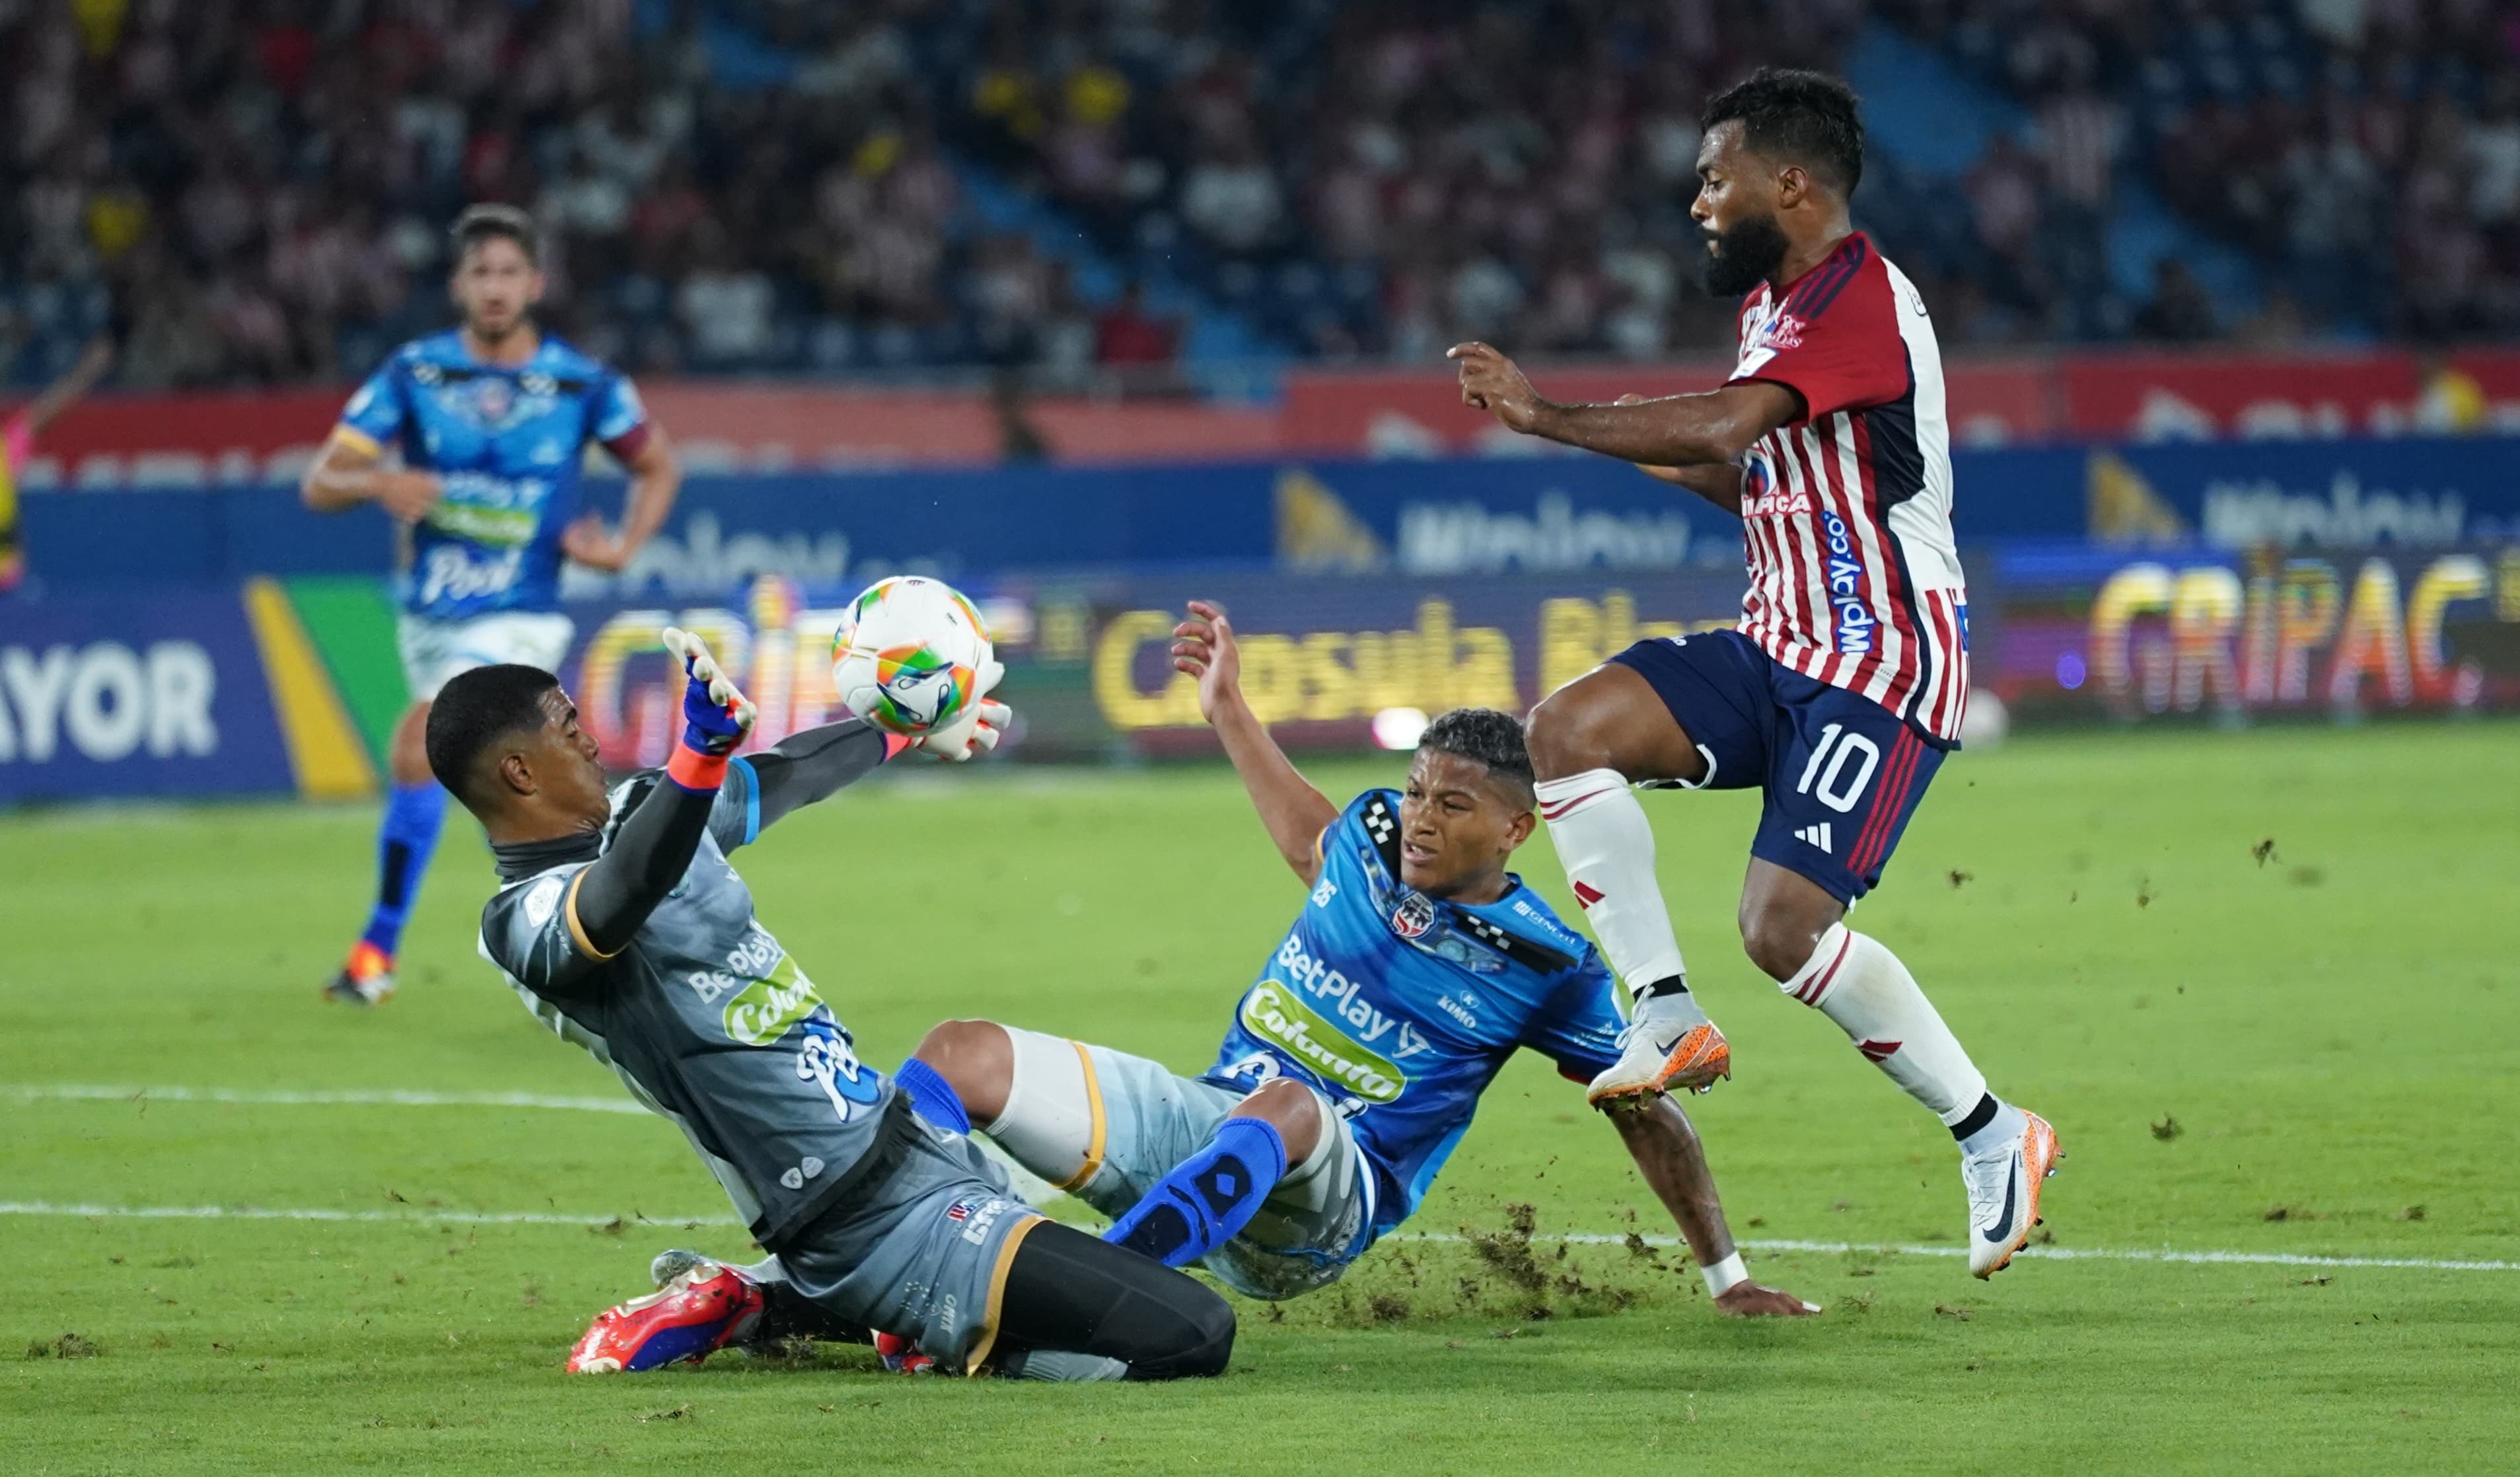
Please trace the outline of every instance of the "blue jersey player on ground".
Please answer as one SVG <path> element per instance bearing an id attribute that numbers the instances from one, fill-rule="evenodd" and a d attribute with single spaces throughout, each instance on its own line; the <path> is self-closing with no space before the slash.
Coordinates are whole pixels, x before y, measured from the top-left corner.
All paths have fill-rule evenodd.
<path id="1" fill-rule="evenodd" d="M 1281 853 L 1310 893 L 1240 1001 L 1214 1064 L 1194 1079 L 1120 1052 L 985 1020 L 949 1021 L 932 1030 L 898 1076 L 931 1120 L 977 1127 L 1027 1170 L 1117 1218 L 1106 1237 L 1177 1267 L 1199 1262 L 1246 1296 L 1282 1299 L 1326 1285 L 1414 1211 L 1470 1123 L 1480 1096 L 1518 1048 L 1536 1049 L 1582 1082 L 1620 1057 L 1615 982 L 1595 950 L 1505 867 L 1534 825 L 1531 768 L 1513 716 L 1475 708 L 1444 714 L 1424 732 L 1403 790 L 1372 789 L 1340 809 L 1296 772 L 1242 698 L 1233 628 L 1217 606 L 1193 602 L 1172 648 L 1177 668 L 1198 676 L 1200 700 Z M 1609 1114 L 1647 1180 L 1679 1223 L 1724 1313 L 1804 1314 L 1817 1308 L 1747 1279 L 1693 1129 L 1671 1098 L 1622 1102 Z"/>
<path id="2" fill-rule="evenodd" d="M 397 522 L 398 645 L 412 702 L 395 729 L 388 757 L 393 790 L 382 825 L 378 893 L 368 923 L 325 996 L 369 1007 L 392 995 L 397 943 L 441 828 L 446 795 L 429 774 L 424 740 L 431 699 L 459 672 L 506 662 L 558 670 L 574 631 L 557 604 L 562 559 L 617 572 L 664 522 L 681 477 L 673 453 L 627 379 L 537 329 L 530 315 L 544 290 L 537 229 L 524 211 L 494 203 L 467 208 L 451 231 L 456 263 L 449 290 L 462 321 L 457 329 L 403 345 L 357 390 L 301 488 L 307 506 L 326 513 L 376 502 Z M 601 446 L 632 475 L 621 528 L 616 532 L 581 504 L 581 465 L 590 444 Z M 388 450 L 399 454 L 400 470 L 384 466 Z"/>

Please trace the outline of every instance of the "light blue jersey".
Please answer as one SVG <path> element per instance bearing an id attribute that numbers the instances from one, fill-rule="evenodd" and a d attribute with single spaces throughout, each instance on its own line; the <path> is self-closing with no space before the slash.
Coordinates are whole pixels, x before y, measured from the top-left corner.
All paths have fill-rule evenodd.
<path id="1" fill-rule="evenodd" d="M 492 365 L 473 358 L 455 330 L 404 344 L 359 388 L 343 411 L 339 432 L 375 451 L 396 446 L 406 466 L 441 476 L 445 495 L 411 531 L 396 583 L 403 609 L 430 621 L 456 621 L 498 611 L 550 611 L 557 607 L 562 533 L 578 512 L 586 443 L 597 442 L 626 463 L 648 437 L 648 417 L 630 380 L 556 338 L 544 337 L 534 355 L 521 365 Z"/>
<path id="2" fill-rule="evenodd" d="M 1281 1075 L 1314 1084 L 1337 1102 L 1377 1181 L 1372 1234 L 1378 1237 L 1411 1215 L 1472 1119 L 1479 1097 L 1515 1050 L 1527 1046 L 1550 1056 L 1571 1077 L 1587 1081 L 1616 1061 L 1621 1021 L 1613 977 L 1594 948 L 1515 876 L 1503 898 L 1475 907 L 1432 900 L 1399 880 L 1399 792 L 1378 788 L 1357 798 L 1322 835 L 1323 866 L 1309 902 L 1243 999 L 1206 1081 L 1246 1091 Z"/>

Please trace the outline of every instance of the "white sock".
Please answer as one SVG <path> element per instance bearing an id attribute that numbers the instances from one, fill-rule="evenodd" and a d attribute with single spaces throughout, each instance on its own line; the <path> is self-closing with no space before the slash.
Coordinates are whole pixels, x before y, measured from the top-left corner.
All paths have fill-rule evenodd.
<path id="1" fill-rule="evenodd" d="M 1898 958 L 1876 940 L 1850 930 L 1842 922 L 1831 926 L 1821 938 L 1809 962 L 1779 988 L 1787 995 L 1817 1008 L 1842 1028 L 1861 1051 L 1915 1100 L 1935 1113 L 1948 1129 L 1968 1117 L 1989 1093 L 1984 1078 Z"/>
<path id="2" fill-rule="evenodd" d="M 1586 920 L 1616 974 L 1637 994 L 1663 985 L 1658 994 L 1685 994 L 1685 965 L 1656 878 L 1654 839 L 1646 816 L 1623 775 L 1603 767 L 1535 785 L 1544 819 Z"/>

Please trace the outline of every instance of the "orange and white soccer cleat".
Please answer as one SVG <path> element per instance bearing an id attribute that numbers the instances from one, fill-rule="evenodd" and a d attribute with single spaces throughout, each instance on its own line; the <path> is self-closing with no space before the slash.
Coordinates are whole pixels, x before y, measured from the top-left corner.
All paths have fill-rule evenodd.
<path id="1" fill-rule="evenodd" d="M 343 966 L 322 992 L 325 1000 L 366 1007 L 382 1005 L 393 996 L 396 986 L 393 958 L 364 939 L 355 944 Z"/>
<path id="2" fill-rule="evenodd" d="M 2054 1131 L 2042 1117 L 2020 1109 L 2025 1125 L 2019 1139 L 1990 1153 L 1963 1157 L 1962 1166 L 1969 1206 L 1968 1239 L 1971 1275 L 1984 1279 L 2006 1267 L 2042 1220 L 2040 1205 L 2044 1180 L 2052 1173 L 2063 1156 Z"/>
<path id="3" fill-rule="evenodd" d="M 1635 1016 L 1619 1037 L 1623 1052 L 1619 1060 L 1591 1081 L 1587 1100 L 1597 1107 L 1615 1100 L 1669 1092 L 1707 1092 L 1718 1079 L 1731 1076 L 1730 1047 L 1724 1035 L 1685 998 L 1653 997 L 1637 1003 Z"/>
<path id="4" fill-rule="evenodd" d="M 700 1260 L 677 1274 L 655 1293 L 619 1305 L 599 1316 L 569 1353 L 563 1368 L 575 1374 L 643 1370 L 684 1362 L 696 1363 L 746 1334 L 761 1315 L 765 1301 L 760 1287 L 734 1268 Z"/>

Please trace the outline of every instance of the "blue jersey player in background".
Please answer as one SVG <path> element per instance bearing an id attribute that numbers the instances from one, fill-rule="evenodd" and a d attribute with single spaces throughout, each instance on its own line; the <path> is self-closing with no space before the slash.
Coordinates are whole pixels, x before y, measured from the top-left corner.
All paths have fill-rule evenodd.
<path id="1" fill-rule="evenodd" d="M 897 1077 L 929 1119 L 984 1133 L 1030 1172 L 1117 1218 L 1106 1237 L 1177 1267 L 1199 1262 L 1246 1296 L 1283 1299 L 1324 1285 L 1413 1212 L 1470 1123 L 1480 1096 L 1518 1048 L 1538 1050 L 1582 1083 L 1619 1057 L 1621 1024 L 1613 978 L 1593 948 L 1505 866 L 1535 825 L 1531 771 L 1517 719 L 1483 708 L 1445 713 L 1424 732 L 1403 790 L 1372 789 L 1341 809 L 1309 784 L 1272 740 L 1239 693 L 1236 638 L 1218 607 L 1193 602 L 1172 648 L 1177 668 L 1198 676 L 1202 712 L 1218 733 L 1279 850 L 1310 894 L 1241 998 L 1214 1065 L 1194 1080 L 1118 1051 L 982 1020 L 950 1021 L 932 1030 Z M 1724 1313 L 1801 1315 L 1817 1308 L 1747 1279 L 1695 1134 L 1676 1103 L 1659 1096 L 1621 1104 L 1609 1115 L 1648 1182 L 1679 1223 Z"/>
<path id="2" fill-rule="evenodd" d="M 442 826 L 445 796 L 428 768 L 424 738 L 431 699 L 456 673 L 507 662 L 558 670 L 574 632 L 557 603 L 563 559 L 605 571 L 621 570 L 668 515 L 681 475 L 671 449 L 627 379 L 537 329 L 530 315 L 545 288 L 536 227 L 522 210 L 492 204 L 469 207 L 451 230 L 455 264 L 449 290 L 462 321 L 457 329 L 403 345 L 357 390 L 301 487 L 307 506 L 326 513 L 375 502 L 396 521 L 398 646 L 412 700 L 390 739 L 391 793 L 381 831 L 378 894 L 367 925 L 325 993 L 327 998 L 371 1007 L 392 995 L 397 943 Z M 632 476 L 619 531 L 581 505 L 581 467 L 591 442 L 610 454 Z M 387 451 L 398 453 L 401 470 L 385 466 Z"/>

